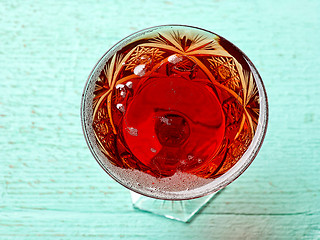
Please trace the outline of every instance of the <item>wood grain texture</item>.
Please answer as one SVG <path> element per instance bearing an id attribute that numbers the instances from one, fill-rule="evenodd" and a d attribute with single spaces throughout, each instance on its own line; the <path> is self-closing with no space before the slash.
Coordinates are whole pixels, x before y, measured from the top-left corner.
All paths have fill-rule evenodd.
<path id="1" fill-rule="evenodd" d="M 129 1 L 17 1 L 1 0 L 0 5 L 0 171 L 0 239 L 149 239 L 320 239 L 320 90 L 319 83 L 320 43 L 320 2 L 316 0 L 304 1 L 181 1 L 151 1 L 147 0 Z M 267 136 L 262 149 L 255 161 L 243 175 L 223 191 L 189 224 L 176 222 L 134 210 L 131 206 L 129 193 L 105 174 L 92 157 L 83 139 L 80 121 L 80 100 L 85 81 L 96 62 L 113 44 L 134 31 L 151 26 L 169 23 L 186 24 L 201 27 L 216 32 L 234 43 L 247 54 L 259 70 L 267 89 L 270 107 L 270 120 Z"/>

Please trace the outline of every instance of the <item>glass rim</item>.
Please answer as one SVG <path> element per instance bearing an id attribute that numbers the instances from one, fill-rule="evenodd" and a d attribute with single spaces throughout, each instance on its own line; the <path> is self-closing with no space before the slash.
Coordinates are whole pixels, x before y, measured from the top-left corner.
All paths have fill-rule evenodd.
<path id="1" fill-rule="evenodd" d="M 189 200 L 205 196 L 216 192 L 224 188 L 238 178 L 250 165 L 256 157 L 260 149 L 265 138 L 268 124 L 269 114 L 268 100 L 265 87 L 260 75 L 254 65 L 244 52 L 227 39 L 211 31 L 201 28 L 187 25 L 177 24 L 169 24 L 165 25 L 159 25 L 142 29 L 131 34 L 123 38 L 107 50 L 94 66 L 89 75 L 85 84 L 81 99 L 80 113 L 82 129 L 86 142 L 91 152 L 95 159 L 104 171 L 117 182 L 128 189 L 142 195 L 156 199 L 169 200 Z M 164 197 L 165 196 L 160 197 L 155 194 L 146 193 L 138 188 L 131 187 L 126 184 L 116 176 L 104 165 L 102 160 L 100 160 L 92 144 L 93 144 L 88 135 L 85 113 L 85 102 L 89 84 L 92 80 L 92 78 L 97 69 L 108 55 L 113 56 L 112 52 L 125 41 L 131 38 L 138 36 L 149 31 L 153 31 L 166 27 L 177 27 L 195 29 L 217 36 L 228 41 L 236 49 L 241 53 L 249 66 L 252 73 L 259 92 L 260 108 L 259 117 L 256 131 L 252 140 L 248 148 L 235 165 L 226 172 L 213 180 L 220 180 L 215 185 L 210 188 L 209 189 L 210 183 L 203 186 L 208 189 L 199 193 L 184 197 L 180 197 L 175 195 Z"/>

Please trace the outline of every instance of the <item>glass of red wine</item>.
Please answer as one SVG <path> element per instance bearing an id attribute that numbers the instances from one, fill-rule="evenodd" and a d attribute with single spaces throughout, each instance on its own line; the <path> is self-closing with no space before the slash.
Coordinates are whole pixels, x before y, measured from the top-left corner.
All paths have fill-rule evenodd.
<path id="1" fill-rule="evenodd" d="M 268 106 L 266 92 L 259 73 L 246 55 L 234 45 L 219 35 L 203 29 L 181 25 L 163 25 L 142 30 L 123 39 L 106 52 L 93 69 L 86 83 L 82 97 L 81 110 L 82 127 L 87 144 L 97 162 L 114 180 L 131 190 L 133 207 L 186 222 L 210 200 L 216 192 L 225 187 L 242 174 L 255 158 L 262 144 L 266 131 L 268 119 Z"/>

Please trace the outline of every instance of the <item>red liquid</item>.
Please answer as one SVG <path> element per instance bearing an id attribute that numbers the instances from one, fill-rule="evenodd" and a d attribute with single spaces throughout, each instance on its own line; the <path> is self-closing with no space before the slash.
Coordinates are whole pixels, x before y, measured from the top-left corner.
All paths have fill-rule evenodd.
<path id="1" fill-rule="evenodd" d="M 174 73 L 168 76 L 165 70 L 167 66 L 162 66 L 154 78 L 151 75 L 139 89 L 139 83 L 133 83 L 133 92 L 137 92 L 132 101 L 128 104 L 127 109 L 122 120 L 122 132 L 124 139 L 133 155 L 154 172 L 158 172 L 162 175 L 169 176 L 175 173 L 178 169 L 182 171 L 190 169 L 200 164 L 205 164 L 206 160 L 214 155 L 222 141 L 224 133 L 224 115 L 220 104 L 212 89 L 206 85 L 205 79 L 196 81 L 192 80 L 187 76 L 178 73 Z M 134 128 L 138 130 L 137 134 L 132 134 L 128 129 Z"/>
<path id="2" fill-rule="evenodd" d="M 140 52 L 139 61 L 129 59 L 119 74 L 118 80 L 111 89 L 107 71 L 101 71 L 100 79 L 97 83 L 95 105 L 107 90 L 111 91 L 107 97 L 98 105 L 93 125 L 97 137 L 105 153 L 110 161 L 119 167 L 137 169 L 157 177 L 170 177 L 178 171 L 189 173 L 206 178 L 213 178 L 222 174 L 232 167 L 241 157 L 248 147 L 252 139 L 252 124 L 256 123 L 257 118 L 245 119 L 248 114 L 255 115 L 255 110 L 259 107 L 257 95 L 243 107 L 244 101 L 238 100 L 244 97 L 240 81 L 235 76 L 238 72 L 228 65 L 217 63 L 220 58 L 215 58 L 210 62 L 207 55 L 196 57 L 204 63 L 202 67 L 190 57 L 163 51 L 157 52 L 150 48 Z M 122 49 L 122 54 L 127 54 L 133 46 Z M 203 69 L 210 69 L 211 79 Z M 224 85 L 213 84 L 212 80 L 213 76 L 215 81 Z M 225 90 L 225 86 L 229 87 L 233 90 Z"/>

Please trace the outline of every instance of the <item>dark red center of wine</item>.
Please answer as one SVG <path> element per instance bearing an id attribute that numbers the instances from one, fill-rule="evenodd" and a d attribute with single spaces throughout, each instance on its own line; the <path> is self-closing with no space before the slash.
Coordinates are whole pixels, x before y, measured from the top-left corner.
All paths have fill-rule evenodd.
<path id="1" fill-rule="evenodd" d="M 163 116 L 162 116 L 158 119 L 157 120 L 155 124 L 155 131 L 157 135 L 159 141 L 163 146 L 172 147 L 178 147 L 184 143 L 188 138 L 190 134 L 190 131 L 188 123 L 185 118 L 176 114 L 167 114 Z"/>

